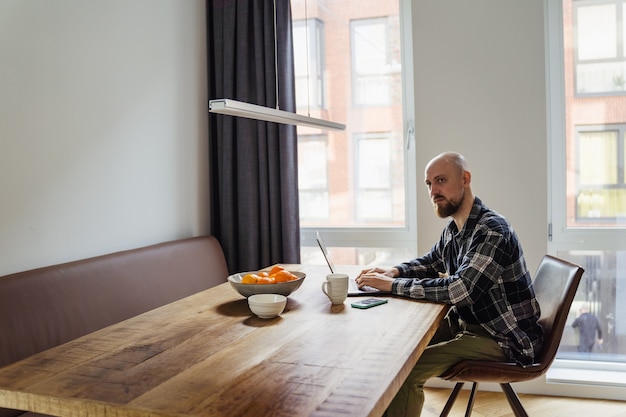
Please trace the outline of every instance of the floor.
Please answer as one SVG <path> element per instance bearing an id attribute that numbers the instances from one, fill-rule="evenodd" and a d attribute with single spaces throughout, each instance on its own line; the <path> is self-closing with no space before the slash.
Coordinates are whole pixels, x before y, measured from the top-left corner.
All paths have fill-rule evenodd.
<path id="1" fill-rule="evenodd" d="M 520 400 L 528 413 L 529 417 L 559 417 L 563 416 L 570 417 L 626 417 L 626 402 L 605 400 L 542 396 L 519 394 Z M 514 416 L 503 392 L 478 392 L 473 407 L 472 417 L 510 417 Z M 448 389 L 429 388 L 425 389 L 426 403 L 421 417 L 431 417 L 438 416 L 443 408 L 450 392 Z M 468 390 L 463 390 L 457 399 L 449 417 L 464 416 L 469 392 Z"/>

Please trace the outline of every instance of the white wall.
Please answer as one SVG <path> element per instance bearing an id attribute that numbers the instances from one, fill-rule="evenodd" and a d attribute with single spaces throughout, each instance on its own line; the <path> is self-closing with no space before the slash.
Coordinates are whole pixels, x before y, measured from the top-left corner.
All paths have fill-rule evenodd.
<path id="1" fill-rule="evenodd" d="M 437 220 L 430 207 L 427 189 L 423 185 L 423 167 L 434 156 L 443 151 L 452 150 L 464 154 L 470 166 L 474 192 L 488 205 L 509 219 L 521 240 L 529 267 L 534 274 L 542 256 L 547 253 L 548 194 L 546 90 L 544 43 L 544 11 L 543 0 L 477 0 L 469 2 L 445 0 L 434 1 L 420 0 L 413 4 L 414 57 L 416 110 L 416 142 L 418 174 L 418 248 L 421 253 L 428 250 L 439 236 L 445 221 Z M 549 390 L 543 378 L 530 383 L 515 385 L 518 392 L 545 393 Z M 451 384 L 434 378 L 428 385 L 443 387 Z M 481 384 L 481 389 L 500 390 L 496 384 Z"/>
<path id="2" fill-rule="evenodd" d="M 543 2 L 539 0 L 522 1 L 514 0 L 478 0 L 469 2 L 442 0 L 414 2 L 413 13 L 418 185 L 418 245 L 420 253 L 428 250 L 440 234 L 444 221 L 437 221 L 431 209 L 427 191 L 423 184 L 423 167 L 434 156 L 443 151 L 451 150 L 463 153 L 470 164 L 474 191 L 487 205 L 505 215 L 512 223 L 522 242 L 530 268 L 534 272 L 541 258 L 547 251 L 547 137 Z"/>
<path id="3" fill-rule="evenodd" d="M 208 232 L 207 126 L 205 5 L 203 0 L 104 0 L 3 0 L 0 4 L 0 275 L 36 267 Z"/>

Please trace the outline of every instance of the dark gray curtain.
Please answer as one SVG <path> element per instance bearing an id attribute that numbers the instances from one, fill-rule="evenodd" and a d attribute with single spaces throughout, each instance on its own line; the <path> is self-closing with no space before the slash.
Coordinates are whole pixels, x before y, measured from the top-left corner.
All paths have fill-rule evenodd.
<path id="1" fill-rule="evenodd" d="M 211 114 L 209 125 L 210 173 L 211 183 L 211 230 L 223 246 L 230 273 L 257 269 L 276 263 L 300 263 L 299 217 L 297 167 L 297 136 L 295 126 L 263 122 L 239 117 Z M 207 0 L 208 82 L 209 98 L 228 98 L 275 108 L 277 103 L 274 22 L 274 0 Z M 289 0 L 276 0 L 276 40 L 277 44 L 279 106 L 281 110 L 295 111 L 295 89 L 290 4 Z"/>

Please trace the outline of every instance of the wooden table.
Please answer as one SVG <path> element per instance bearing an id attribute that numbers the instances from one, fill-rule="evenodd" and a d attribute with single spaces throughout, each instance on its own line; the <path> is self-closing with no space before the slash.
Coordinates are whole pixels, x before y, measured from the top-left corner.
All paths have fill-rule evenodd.
<path id="1" fill-rule="evenodd" d="M 301 288 L 292 294 L 282 315 L 273 319 L 260 319 L 250 312 L 246 300 L 226 283 L 106 328 L 0 369 L 0 407 L 23 409 L 62 417 L 85 416 L 353 416 L 357 417 L 381 415 L 418 359 L 447 310 L 446 306 L 394 297 L 387 304 L 366 310 L 350 308 L 350 298 L 342 305 L 332 306 L 320 288 L 328 269 L 320 266 L 295 266 L 289 269 L 304 271 L 307 276 Z M 356 273 L 360 268 L 354 267 L 350 272 L 342 267 L 342 272 Z"/>

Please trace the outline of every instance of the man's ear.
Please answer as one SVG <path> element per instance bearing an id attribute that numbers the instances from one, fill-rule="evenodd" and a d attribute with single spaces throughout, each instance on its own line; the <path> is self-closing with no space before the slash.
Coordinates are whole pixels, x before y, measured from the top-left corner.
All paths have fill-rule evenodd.
<path id="1" fill-rule="evenodd" d="M 468 171 L 464 171 L 463 174 L 463 178 L 464 184 L 465 186 L 469 186 L 471 183 L 471 173 Z"/>

